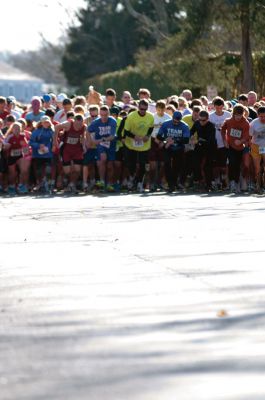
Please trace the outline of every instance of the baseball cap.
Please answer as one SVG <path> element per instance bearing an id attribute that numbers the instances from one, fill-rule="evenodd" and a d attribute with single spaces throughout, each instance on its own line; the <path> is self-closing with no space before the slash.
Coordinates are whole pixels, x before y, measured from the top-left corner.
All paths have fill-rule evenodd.
<path id="1" fill-rule="evenodd" d="M 57 95 L 59 96 L 56 97 L 56 101 L 59 102 L 63 102 L 63 100 L 67 98 L 67 95 L 65 93 L 61 93 Z"/>
<path id="2" fill-rule="evenodd" d="M 182 113 L 179 111 L 175 111 L 173 114 L 173 119 L 180 120 L 182 119 Z"/>
<path id="3" fill-rule="evenodd" d="M 44 94 L 42 97 L 44 102 L 50 102 L 52 98 L 51 97 L 49 94 Z"/>
<path id="4" fill-rule="evenodd" d="M 41 117 L 40 122 L 50 122 L 50 125 L 52 123 L 50 117 L 46 115 L 45 115 Z"/>
<path id="5" fill-rule="evenodd" d="M 13 96 L 9 96 L 9 98 L 8 96 L 6 100 L 8 104 L 12 104 L 11 103 L 15 104 L 16 102 L 16 98 Z"/>

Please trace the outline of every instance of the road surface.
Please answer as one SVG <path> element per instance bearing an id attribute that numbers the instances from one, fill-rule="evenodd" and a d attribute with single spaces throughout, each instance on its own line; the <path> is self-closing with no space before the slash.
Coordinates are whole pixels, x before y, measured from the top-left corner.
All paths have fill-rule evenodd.
<path id="1" fill-rule="evenodd" d="M 62 197 L 30 197 L 0 198 L 1 213 L 0 290 L 0 400 L 6 400 L 196 400 L 264 400 L 265 396 L 265 268 L 264 221 L 265 198 L 261 196 L 167 195 L 158 193 L 153 195 L 143 194 Z"/>

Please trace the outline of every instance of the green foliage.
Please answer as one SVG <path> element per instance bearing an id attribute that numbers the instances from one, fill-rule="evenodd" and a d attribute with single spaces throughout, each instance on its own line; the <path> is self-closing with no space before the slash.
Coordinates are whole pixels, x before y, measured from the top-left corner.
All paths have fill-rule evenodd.
<path id="1" fill-rule="evenodd" d="M 265 0 L 214 0 L 187 0 L 183 2 L 179 0 L 156 1 L 148 0 L 115 0 L 87 0 L 87 8 L 79 13 L 80 27 L 70 28 L 69 39 L 63 58 L 63 68 L 70 83 L 80 86 L 80 82 L 84 82 L 82 88 L 86 93 L 88 83 L 94 83 L 99 91 L 103 91 L 108 87 L 115 87 L 119 93 L 127 89 L 135 94 L 140 87 L 148 86 L 156 98 L 179 92 L 186 87 L 205 93 L 207 85 L 216 85 L 219 92 L 236 94 L 242 90 L 242 79 L 251 74 L 251 59 L 249 72 L 243 68 L 251 54 L 249 50 L 242 53 L 242 48 L 247 42 L 249 33 L 244 29 L 249 23 L 253 55 L 263 50 L 263 24 L 265 13 Z M 254 57 L 254 67 L 257 89 L 263 91 L 264 87 L 262 70 L 264 57 Z M 163 40 L 157 40 L 152 34 L 152 27 L 159 29 L 163 25 L 168 34 Z M 135 14 L 144 18 L 133 17 L 126 5 L 130 4 Z M 158 2 L 165 12 L 158 13 Z"/>
<path id="2" fill-rule="evenodd" d="M 261 51 L 261 52 L 254 53 L 253 61 L 254 63 L 254 72 L 256 79 L 256 85 L 258 93 L 265 95 L 265 77 L 264 73 L 265 69 L 265 51 Z"/>
<path id="3" fill-rule="evenodd" d="M 78 13 L 79 26 L 70 28 L 64 54 L 62 60 L 62 68 L 70 84 L 75 85 L 80 85 L 80 81 L 90 77 L 112 71 L 118 70 L 134 63 L 136 54 L 141 48 L 148 49 L 157 44 L 153 36 L 146 30 L 144 25 L 135 18 L 130 15 L 126 7 L 119 0 L 87 0 L 87 6 Z M 180 30 L 177 16 L 175 16 L 179 9 L 175 0 L 168 0 L 166 3 L 167 20 L 170 35 L 171 34 Z M 132 4 L 136 12 L 145 15 L 155 23 L 159 18 L 151 4 L 150 0 L 132 0 Z"/>
<path id="4" fill-rule="evenodd" d="M 172 85 L 164 80 L 157 82 L 157 77 L 150 73 L 143 75 L 141 71 L 136 67 L 129 66 L 126 69 L 109 73 L 94 77 L 90 79 L 85 81 L 80 89 L 81 92 L 85 94 L 88 92 L 88 88 L 90 84 L 94 85 L 95 89 L 101 93 L 104 93 L 107 88 L 111 87 L 115 89 L 119 98 L 120 98 L 124 90 L 129 90 L 132 94 L 135 98 L 140 87 L 146 87 L 150 89 L 153 99 L 163 98 L 169 95 L 167 94 L 174 91 L 177 88 Z"/>

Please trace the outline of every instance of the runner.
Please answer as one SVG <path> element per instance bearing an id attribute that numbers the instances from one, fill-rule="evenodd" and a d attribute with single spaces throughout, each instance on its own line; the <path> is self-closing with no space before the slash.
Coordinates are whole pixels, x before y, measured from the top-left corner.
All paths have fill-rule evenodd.
<path id="1" fill-rule="evenodd" d="M 114 166 L 116 147 L 116 128 L 117 124 L 115 119 L 110 116 L 110 111 L 108 106 L 105 105 L 100 107 L 100 117 L 93 121 L 88 128 L 92 142 L 97 146 L 97 163 L 99 175 L 99 180 L 96 184 L 97 188 L 102 190 L 106 188 L 107 191 L 112 192 L 116 191 L 113 185 L 114 171 Z"/>
<path id="2" fill-rule="evenodd" d="M 69 119 L 68 121 L 61 123 L 55 126 L 55 132 L 54 147 L 58 142 L 58 137 L 63 136 L 62 158 L 63 162 L 63 167 L 64 173 L 69 183 L 66 192 L 73 193 L 78 193 L 76 185 L 79 178 L 81 174 L 83 162 L 83 145 L 85 141 L 86 134 L 85 133 L 87 125 L 84 122 L 84 117 L 80 114 L 76 114 L 73 119 Z"/>
<path id="3" fill-rule="evenodd" d="M 8 96 L 6 100 L 7 102 L 6 107 L 6 111 L 10 114 L 14 116 L 16 120 L 21 117 L 22 111 L 17 108 L 16 107 L 16 100 L 14 96 Z"/>
<path id="4" fill-rule="evenodd" d="M 9 129 L 14 123 L 16 121 L 14 116 L 12 114 L 8 114 L 5 119 L 4 123 L 4 127 L 2 128 L 2 132 L 5 136 L 6 134 Z"/>
<path id="5" fill-rule="evenodd" d="M 257 101 L 257 93 L 253 91 L 249 91 L 247 95 L 248 101 L 248 105 L 249 107 L 253 107 L 255 110 L 255 107 L 254 106 Z"/>
<path id="6" fill-rule="evenodd" d="M 114 184 L 114 188 L 116 192 L 119 192 L 121 188 L 121 184 L 123 165 L 123 160 L 118 156 L 122 156 L 121 155 L 119 151 L 121 148 L 121 153 L 123 148 L 123 143 L 119 140 L 118 139 L 118 133 L 120 125 L 123 120 L 119 115 L 120 111 L 119 107 L 114 106 L 110 108 L 110 115 L 114 118 L 115 118 L 117 124 L 116 127 L 116 146 L 115 151 L 114 172 L 114 179 L 113 177 Z M 124 115 L 127 115 L 126 111 Z"/>
<path id="7" fill-rule="evenodd" d="M 160 142 L 156 138 L 160 128 L 164 122 L 171 119 L 170 115 L 165 112 L 166 107 L 166 103 L 163 99 L 156 102 L 156 112 L 154 115 L 154 128 L 151 137 L 151 149 L 149 155 L 149 177 L 150 191 L 153 192 L 157 190 L 158 186 L 161 188 L 162 187 L 162 183 L 164 172 L 164 166 L 163 149 L 159 146 Z"/>
<path id="8" fill-rule="evenodd" d="M 48 116 L 44 115 L 41 120 L 37 127 L 32 133 L 30 139 L 30 144 L 32 148 L 32 159 L 34 172 L 36 183 L 34 190 L 35 192 L 41 191 L 45 193 L 50 193 L 52 189 L 51 174 L 52 160 L 53 156 L 52 149 L 54 138 L 54 128 L 52 124 L 51 120 Z"/>
<path id="9" fill-rule="evenodd" d="M 179 97 L 178 100 L 178 105 L 179 103 L 178 110 L 181 111 L 182 115 L 183 116 L 190 115 L 192 112 L 190 108 L 189 107 L 188 101 L 183 97 Z"/>
<path id="10" fill-rule="evenodd" d="M 157 139 L 161 142 L 160 146 L 164 148 L 164 152 L 165 172 L 168 185 L 168 192 L 171 193 L 178 187 L 181 190 L 184 186 L 183 174 L 184 160 L 184 154 L 185 144 L 189 143 L 190 136 L 190 132 L 189 128 L 187 124 L 181 121 L 182 117 L 182 113 L 179 111 L 175 111 L 171 120 L 164 122 L 158 132 Z"/>
<path id="11" fill-rule="evenodd" d="M 48 94 L 44 94 L 42 97 L 43 106 L 42 106 L 44 111 L 46 111 L 46 110 L 51 108 L 54 109 L 53 105 L 52 104 L 52 97 Z"/>
<path id="12" fill-rule="evenodd" d="M 248 107 L 249 113 L 249 117 L 253 120 L 257 118 L 257 113 L 252 106 L 249 106 L 249 99 L 248 95 L 244 94 L 240 94 L 238 98 L 238 102 L 246 107 Z M 252 97 L 250 94 L 250 99 L 252 99 Z"/>
<path id="13" fill-rule="evenodd" d="M 54 117 L 54 121 L 61 123 L 67 121 L 67 113 L 70 111 L 72 111 L 72 103 L 70 99 L 69 98 L 65 98 L 62 102 L 62 109 L 61 109 L 58 111 L 56 113 Z"/>
<path id="14" fill-rule="evenodd" d="M 191 102 L 193 97 L 192 94 L 191 90 L 187 89 L 183 90 L 180 96 L 185 98 L 188 102 Z"/>
<path id="15" fill-rule="evenodd" d="M 133 101 L 133 99 L 131 93 L 128 91 L 124 91 L 122 95 L 121 100 L 123 104 L 122 105 L 123 108 L 126 108 L 126 106 L 130 106 L 132 101 Z"/>
<path id="16" fill-rule="evenodd" d="M 121 106 L 120 108 L 116 101 L 116 91 L 114 89 L 110 88 L 106 90 L 105 95 L 105 105 L 106 105 L 110 108 L 115 106 L 119 108 L 119 110 L 121 110 Z"/>
<path id="17" fill-rule="evenodd" d="M 224 99 L 218 96 L 213 99 L 212 104 L 213 102 L 214 111 L 210 114 L 209 121 L 215 125 L 216 133 L 217 148 L 214 157 L 214 181 L 212 185 L 214 189 L 226 189 L 228 185 L 227 168 L 227 156 L 228 158 L 227 149 L 225 146 L 221 132 L 221 128 L 224 122 L 227 118 L 231 118 L 231 113 L 224 109 L 225 105 Z"/>
<path id="18" fill-rule="evenodd" d="M 17 192 L 20 194 L 28 193 L 27 183 L 27 179 L 29 172 L 29 165 L 28 161 L 24 157 L 24 149 L 28 149 L 28 142 L 25 136 L 22 132 L 22 128 L 21 123 L 15 122 L 8 130 L 5 136 L 4 144 L 4 148 L 8 150 L 8 157 L 7 161 L 8 165 L 8 177 L 9 183 L 8 190 L 8 194 L 12 195 L 16 195 L 16 187 L 17 179 L 19 182 L 17 188 Z M 19 176 L 18 177 L 17 168 L 19 172 Z"/>
<path id="19" fill-rule="evenodd" d="M 63 188 L 63 169 L 62 160 L 60 154 L 60 142 L 53 146 L 52 168 L 51 173 L 50 192 L 52 193 L 56 190 L 62 190 Z M 59 123 L 56 121 L 54 121 L 55 111 L 54 107 L 50 108 L 49 108 L 45 111 L 45 115 L 49 117 L 51 121 L 52 125 L 56 126 Z"/>
<path id="20" fill-rule="evenodd" d="M 23 149 L 23 153 L 25 165 L 25 182 L 26 189 L 29 189 L 29 182 L 32 165 L 32 149 L 29 143 L 30 141 L 31 136 L 31 132 L 27 127 L 27 122 L 24 118 L 20 118 L 16 121 L 21 124 L 21 130 L 22 134 L 24 134 L 26 139 L 28 143 L 28 146 L 24 146 Z M 28 169 L 27 166 L 27 162 L 28 164 Z"/>
<path id="21" fill-rule="evenodd" d="M 63 109 L 63 101 L 69 97 L 64 93 L 61 93 L 56 97 L 55 102 L 55 109 L 57 113 L 58 111 Z"/>
<path id="22" fill-rule="evenodd" d="M 93 143 L 89 131 L 87 136 L 86 134 L 86 138 L 84 146 L 83 172 L 83 187 L 84 193 L 94 189 L 95 184 L 96 168 L 97 152 L 96 145 Z M 99 114 L 99 105 L 89 105 L 89 118 L 87 119 L 88 123 L 88 128 L 94 120 L 98 118 Z"/>
<path id="23" fill-rule="evenodd" d="M 232 117 L 226 120 L 222 126 L 221 131 L 225 146 L 228 148 L 228 157 L 229 163 L 228 167 L 230 184 L 230 192 L 240 193 L 240 186 L 239 182 L 240 174 L 240 170 L 243 154 L 244 147 L 248 145 L 249 139 L 249 123 L 244 116 L 244 106 L 239 104 L 235 106 L 233 110 Z"/>
<path id="24" fill-rule="evenodd" d="M 147 111 L 149 103 L 145 98 L 139 101 L 138 110 L 130 113 L 127 118 L 125 124 L 125 162 L 130 174 L 128 185 L 128 189 L 131 190 L 136 185 L 138 191 L 143 193 L 144 189 L 143 182 L 149 159 L 149 151 L 151 147 L 151 136 L 154 125 L 154 118 L 152 114 Z M 137 164 L 139 164 L 139 169 L 136 175 Z"/>
<path id="25" fill-rule="evenodd" d="M 0 119 L 0 193 L 3 193 L 5 188 L 5 177 L 8 169 L 7 168 L 7 162 L 4 150 L 4 136 L 1 129 L 3 125 L 3 121 L 4 120 Z"/>
<path id="26" fill-rule="evenodd" d="M 214 189 L 211 186 L 213 174 L 213 157 L 215 153 L 216 149 L 215 125 L 209 121 L 209 115 L 208 111 L 202 110 L 199 113 L 199 119 L 195 122 L 190 131 L 192 139 L 196 135 L 195 143 L 196 142 L 194 153 L 194 184 L 197 186 L 204 184 L 206 191 L 210 191 Z"/>
<path id="27" fill-rule="evenodd" d="M 185 186 L 188 188 L 193 186 L 194 159 L 194 153 L 195 145 L 197 142 L 197 133 L 194 133 L 192 137 L 190 138 L 189 143 L 185 145 L 184 162 L 184 176 Z M 189 127 L 190 130 L 194 124 L 199 118 L 199 114 L 202 109 L 200 99 L 194 99 L 191 103 L 192 114 L 189 114 L 183 117 L 182 121 L 186 123 Z"/>
<path id="28" fill-rule="evenodd" d="M 177 108 L 172 104 L 167 104 L 166 107 L 165 112 L 172 118 L 173 115 L 176 110 L 177 112 Z"/>
<path id="29" fill-rule="evenodd" d="M 143 99 L 147 100 L 149 104 L 153 102 L 151 98 L 151 92 L 146 88 L 140 88 L 137 94 L 137 95 L 139 99 L 139 101 L 138 102 Z"/>
<path id="30" fill-rule="evenodd" d="M 4 122 L 5 120 L 5 119 L 9 114 L 9 113 L 6 109 L 7 102 L 5 97 L 1 96 L 0 99 L 0 117 Z"/>
<path id="31" fill-rule="evenodd" d="M 265 156 L 265 106 L 263 106 L 258 109 L 258 118 L 254 120 L 250 123 L 251 149 L 251 155 L 253 160 L 255 173 L 256 183 L 256 189 L 259 194 L 262 188 L 264 189 L 265 185 L 264 184 Z M 263 177 L 260 175 L 261 171 L 261 161 L 263 166 L 262 165 L 263 172 Z"/>
<path id="32" fill-rule="evenodd" d="M 25 116 L 25 119 L 34 122 L 38 122 L 42 119 L 40 118 L 45 115 L 45 112 L 41 110 L 41 108 L 42 104 L 40 99 L 38 96 L 34 96 L 32 99 L 31 104 L 32 111 L 27 113 Z"/>
<path id="33" fill-rule="evenodd" d="M 243 153 L 241 166 L 240 187 L 243 192 L 249 191 L 250 192 L 255 190 L 255 177 L 253 161 L 251 156 L 250 155 L 250 140 L 245 146 L 243 150 Z M 248 107 L 244 106 L 244 115 L 246 119 L 247 119 L 249 123 L 253 120 L 249 117 L 249 111 Z"/>

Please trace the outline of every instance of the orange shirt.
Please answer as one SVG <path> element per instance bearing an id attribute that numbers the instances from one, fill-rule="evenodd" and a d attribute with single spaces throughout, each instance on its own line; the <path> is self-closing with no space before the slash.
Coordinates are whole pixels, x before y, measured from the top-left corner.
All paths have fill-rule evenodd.
<path id="1" fill-rule="evenodd" d="M 233 117 L 230 118 L 225 120 L 225 121 L 221 129 L 222 136 L 224 140 L 228 143 L 228 145 L 236 150 L 243 150 L 244 146 L 244 143 L 247 147 L 248 146 L 249 138 L 249 123 L 245 117 L 243 117 L 238 121 Z M 238 140 L 242 141 L 239 145 L 235 143 Z"/>

